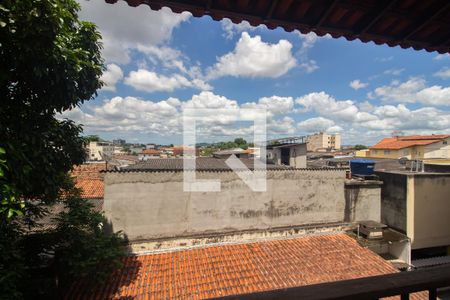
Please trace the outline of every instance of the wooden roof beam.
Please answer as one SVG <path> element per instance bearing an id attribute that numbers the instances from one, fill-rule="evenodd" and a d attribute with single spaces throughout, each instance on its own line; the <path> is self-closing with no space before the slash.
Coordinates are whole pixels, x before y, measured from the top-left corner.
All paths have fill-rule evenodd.
<path id="1" fill-rule="evenodd" d="M 333 1 L 331 4 L 325 11 L 320 18 L 316 24 L 311 27 L 315 29 L 316 29 L 321 26 L 326 19 L 327 19 L 330 14 L 334 9 L 339 1 L 340 0 L 333 0 Z"/>
<path id="2" fill-rule="evenodd" d="M 390 8 L 392 8 L 397 1 L 398 0 L 388 0 L 385 2 L 387 2 L 378 12 L 376 16 L 370 20 L 368 24 L 367 24 L 355 34 L 360 35 L 366 33 Z"/>
<path id="3" fill-rule="evenodd" d="M 264 18 L 262 19 L 266 22 L 270 20 L 275 9 L 278 3 L 278 0 L 275 0 L 271 1 L 271 4 L 268 11 L 267 12 Z"/>
<path id="4" fill-rule="evenodd" d="M 421 25 L 415 26 L 415 28 L 403 37 L 403 40 L 407 40 L 408 39 L 412 36 L 414 35 L 428 25 L 437 17 L 450 7 L 450 2 L 447 3 L 447 4 L 441 7 L 432 15 L 420 24 Z"/>

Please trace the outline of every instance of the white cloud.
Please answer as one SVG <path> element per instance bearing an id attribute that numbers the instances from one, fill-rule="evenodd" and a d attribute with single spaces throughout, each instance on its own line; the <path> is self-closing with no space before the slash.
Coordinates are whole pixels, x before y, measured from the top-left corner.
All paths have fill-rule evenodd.
<path id="1" fill-rule="evenodd" d="M 310 133 L 327 131 L 327 129 L 332 127 L 335 126 L 335 122 L 329 119 L 328 119 L 321 117 L 314 117 L 316 118 L 311 118 L 304 121 L 298 123 L 298 127 L 301 132 Z"/>
<path id="2" fill-rule="evenodd" d="M 429 87 L 426 86 L 426 82 L 423 78 L 413 77 L 405 82 L 401 82 L 397 80 L 392 81 L 390 85 L 388 85 L 376 88 L 373 93 L 367 94 L 371 98 L 375 98 L 377 97 L 384 101 L 391 101 L 403 103 L 420 103 L 430 105 L 437 105 L 450 106 L 450 87 L 444 87 L 436 85 Z"/>
<path id="3" fill-rule="evenodd" d="M 310 93 L 304 96 L 300 97 L 296 99 L 296 103 L 301 105 L 302 107 L 300 111 L 313 111 L 317 113 L 322 116 L 332 119 L 351 121 L 355 119 L 358 113 L 358 109 L 355 105 L 353 101 L 350 100 L 338 101 L 329 95 L 322 91 L 323 92 L 318 92 Z"/>
<path id="4" fill-rule="evenodd" d="M 361 89 L 366 87 L 370 84 L 366 83 L 364 83 L 359 80 L 360 79 L 356 79 L 356 80 L 351 81 L 349 85 L 349 86 L 355 90 Z"/>
<path id="5" fill-rule="evenodd" d="M 397 69 L 393 68 L 391 69 L 385 70 L 383 73 L 383 74 L 397 76 L 401 75 L 402 72 L 406 70 L 403 68 Z"/>
<path id="6" fill-rule="evenodd" d="M 107 67 L 106 71 L 104 71 L 100 79 L 101 80 L 106 84 L 102 87 L 103 90 L 112 91 L 116 91 L 116 85 L 119 81 L 123 79 L 123 74 L 122 70 L 118 65 L 114 64 L 108 64 Z"/>
<path id="7" fill-rule="evenodd" d="M 203 81 L 199 79 L 190 80 L 183 76 L 178 74 L 174 74 L 170 76 L 159 75 L 159 74 L 144 69 L 140 69 L 136 71 L 131 71 L 127 77 L 125 78 L 124 83 L 131 86 L 137 90 L 149 92 L 154 92 L 159 91 L 170 92 L 176 89 L 183 88 L 194 88 L 202 90 L 209 90 L 213 88 L 210 85 Z"/>
<path id="8" fill-rule="evenodd" d="M 287 114 L 293 111 L 294 105 L 294 101 L 292 97 L 270 96 L 272 97 L 263 97 L 259 99 L 257 103 L 255 102 L 246 103 L 242 104 L 242 108 L 262 108 L 267 109 L 267 111 L 273 115 Z"/>
<path id="9" fill-rule="evenodd" d="M 437 55 L 432 59 L 437 60 L 441 60 L 450 58 L 450 55 L 447 53 L 443 54 L 439 54 Z"/>
<path id="10" fill-rule="evenodd" d="M 130 62 L 130 50 L 135 49 L 140 45 L 146 46 L 153 45 L 161 45 L 165 43 L 170 39 L 173 29 L 183 22 L 189 19 L 190 13 L 185 12 L 181 14 L 172 13 L 171 10 L 165 7 L 158 11 L 147 9 L 129 7 L 125 1 L 120 1 L 112 5 L 105 3 L 105 1 L 91 1 L 77 0 L 82 8 L 79 15 L 81 19 L 93 22 L 96 24 L 103 37 L 104 48 L 103 54 L 107 62 L 114 62 L 120 64 L 125 64 Z"/>
<path id="11" fill-rule="evenodd" d="M 433 74 L 433 75 L 442 79 L 449 79 L 450 77 L 450 68 L 442 68 L 442 69 Z"/>
<path id="12" fill-rule="evenodd" d="M 331 36 L 327 34 L 322 37 L 317 36 L 313 31 L 307 34 L 303 34 L 297 30 L 296 32 L 300 38 L 302 42 L 300 49 L 297 54 L 298 54 L 300 62 L 299 67 L 303 69 L 307 73 L 311 73 L 318 69 L 319 67 L 316 61 L 312 59 L 310 59 L 308 54 L 318 40 L 323 39 L 331 38 Z"/>
<path id="13" fill-rule="evenodd" d="M 233 23 L 230 19 L 226 18 L 221 21 L 220 21 L 222 28 L 224 31 L 224 37 L 229 40 L 233 38 L 235 34 L 237 34 L 241 33 L 245 31 L 248 32 L 253 31 L 257 29 L 262 27 L 263 25 L 256 26 L 252 26 L 248 21 L 241 21 L 243 22 L 237 24 Z"/>
<path id="14" fill-rule="evenodd" d="M 260 36 L 251 37 L 247 32 L 243 32 L 233 51 L 219 58 L 217 63 L 213 67 L 209 68 L 207 77 L 212 79 L 224 76 L 245 77 L 270 77 L 275 78 L 285 74 L 296 65 L 296 61 L 291 52 L 292 48 L 292 44 L 286 40 L 281 40 L 276 44 L 271 44 L 263 42 Z"/>

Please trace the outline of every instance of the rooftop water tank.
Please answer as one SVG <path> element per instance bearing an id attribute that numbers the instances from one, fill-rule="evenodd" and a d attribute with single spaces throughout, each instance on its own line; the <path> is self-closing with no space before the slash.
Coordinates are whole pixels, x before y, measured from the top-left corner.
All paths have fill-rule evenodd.
<path id="1" fill-rule="evenodd" d="M 352 174 L 365 175 L 373 175 L 374 171 L 375 163 L 373 160 L 363 159 L 354 159 L 350 161 L 350 166 L 351 172 Z"/>

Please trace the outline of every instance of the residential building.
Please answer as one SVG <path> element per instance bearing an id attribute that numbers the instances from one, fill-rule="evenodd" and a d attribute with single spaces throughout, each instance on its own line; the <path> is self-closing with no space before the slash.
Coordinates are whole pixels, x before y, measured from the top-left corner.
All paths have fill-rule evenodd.
<path id="1" fill-rule="evenodd" d="M 156 148 L 156 144 L 152 143 L 147 144 L 145 145 L 146 149 L 155 149 Z"/>
<path id="2" fill-rule="evenodd" d="M 404 157 L 408 159 L 416 160 L 429 159 L 446 159 L 450 158 L 450 135 L 430 135 L 426 136 L 415 135 L 413 136 L 399 136 L 382 139 L 380 142 L 370 148 L 369 157 L 380 158 L 393 158 L 395 159 Z"/>
<path id="3" fill-rule="evenodd" d="M 307 144 L 305 143 L 278 143 L 276 144 L 268 145 L 266 148 L 266 159 L 268 164 L 283 165 L 290 166 L 296 168 L 306 168 Z"/>
<path id="4" fill-rule="evenodd" d="M 141 160 L 145 160 L 155 158 L 159 158 L 161 154 L 161 151 L 156 149 L 151 148 L 147 148 L 147 149 L 142 150 L 142 152 L 138 154 L 138 159 Z"/>
<path id="5" fill-rule="evenodd" d="M 114 154 L 114 147 L 113 143 L 105 141 L 91 141 L 87 146 L 87 150 L 88 160 L 95 161 L 101 161 L 106 159 L 110 157 Z"/>
<path id="6" fill-rule="evenodd" d="M 186 156 L 199 156 L 200 154 L 200 148 L 197 148 L 189 146 L 184 146 L 180 145 L 182 146 L 175 146 L 171 148 L 173 157 L 174 156 L 177 157 L 188 155 Z"/>
<path id="7" fill-rule="evenodd" d="M 340 150 L 341 148 L 341 136 L 339 133 L 333 134 L 329 134 L 324 132 L 320 132 L 312 135 L 307 136 L 306 138 L 307 146 L 307 150 L 310 151 L 314 152 L 322 150 L 328 150 L 326 151 L 335 150 Z"/>
<path id="8" fill-rule="evenodd" d="M 411 239 L 412 245 L 412 249 L 419 249 L 439 247 L 450 248 L 450 207 L 449 203 L 450 197 L 450 173 L 398 171 L 375 171 L 383 182 L 381 197 L 381 222 L 404 233 Z"/>

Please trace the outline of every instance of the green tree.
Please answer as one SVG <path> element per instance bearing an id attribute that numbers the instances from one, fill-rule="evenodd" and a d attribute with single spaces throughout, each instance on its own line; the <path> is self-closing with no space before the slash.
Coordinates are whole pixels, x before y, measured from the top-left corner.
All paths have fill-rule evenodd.
<path id="1" fill-rule="evenodd" d="M 100 141 L 100 139 L 98 135 L 87 135 L 89 136 L 85 136 L 84 138 L 86 142 L 96 142 Z"/>
<path id="2" fill-rule="evenodd" d="M 0 3 L 0 146 L 1 150 L 0 175 L 0 277 L 0 289 L 4 299 L 23 297 L 25 289 L 29 291 L 32 287 L 30 276 L 42 261 L 37 257 L 25 255 L 30 236 L 23 233 L 26 225 L 32 228 L 36 226 L 34 221 L 44 215 L 48 206 L 65 199 L 67 214 L 77 215 L 88 212 L 82 205 L 83 201 L 73 191 L 73 184 L 67 174 L 72 167 L 84 161 L 83 139 L 80 135 L 83 128 L 71 121 L 56 119 L 56 113 L 73 108 L 96 96 L 96 90 L 103 86 L 99 79 L 104 67 L 100 52 L 101 47 L 100 36 L 92 23 L 79 21 L 77 14 L 80 6 L 73 0 L 5 0 Z M 96 270 L 90 266 L 118 257 L 117 245 L 118 236 L 101 233 L 92 229 L 102 224 L 98 215 L 88 213 L 85 217 L 89 219 L 84 232 L 73 230 L 63 244 L 57 232 L 49 232 L 40 239 L 32 243 L 38 254 L 50 249 L 54 250 L 55 264 L 66 261 L 65 268 L 59 276 L 66 278 L 86 275 L 87 270 Z M 73 226 L 78 227 L 75 219 L 63 214 L 58 217 L 58 228 L 69 228 L 66 224 L 74 222 Z M 85 247 L 101 249 L 91 258 L 80 254 Z M 60 246 L 64 244 L 74 246 L 75 251 L 63 251 Z M 108 255 L 109 246 L 117 255 Z M 81 238 L 90 243 L 82 243 Z M 67 194 L 74 194 L 69 199 Z M 101 256 L 102 250 L 106 256 Z"/>
<path id="3" fill-rule="evenodd" d="M 354 146 L 354 149 L 357 150 L 368 149 L 368 147 L 364 145 L 360 144 L 358 144 Z"/>

